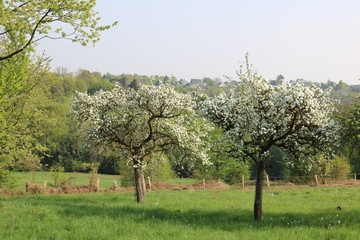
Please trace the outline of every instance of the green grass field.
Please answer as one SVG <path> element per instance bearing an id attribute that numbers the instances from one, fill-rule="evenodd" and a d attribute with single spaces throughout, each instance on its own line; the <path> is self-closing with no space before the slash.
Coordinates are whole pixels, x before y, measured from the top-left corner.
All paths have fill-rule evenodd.
<path id="1" fill-rule="evenodd" d="M 360 188 L 340 187 L 342 188 L 300 188 L 296 190 L 269 190 L 264 192 L 264 219 L 261 223 L 253 221 L 252 209 L 253 205 L 254 192 L 237 189 L 212 191 L 153 191 L 148 193 L 146 203 L 140 205 L 134 202 L 135 198 L 134 193 L 115 193 L 76 195 L 42 195 L 7 197 L 0 198 L 0 239 L 107 239 L 217 239 L 319 239 L 359 239 L 360 233 Z M 340 204 L 344 209 L 340 211 L 335 209 Z"/>

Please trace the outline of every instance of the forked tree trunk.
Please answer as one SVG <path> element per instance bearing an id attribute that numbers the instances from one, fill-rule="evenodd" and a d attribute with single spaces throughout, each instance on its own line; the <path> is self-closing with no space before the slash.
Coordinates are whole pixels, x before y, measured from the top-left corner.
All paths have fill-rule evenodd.
<path id="1" fill-rule="evenodd" d="M 137 198 L 137 203 L 141 203 L 145 202 L 146 192 L 146 186 L 145 181 L 143 168 L 140 166 L 134 168 L 134 175 L 135 187 Z"/>
<path id="2" fill-rule="evenodd" d="M 254 219 L 258 221 L 262 220 L 262 205 L 263 185 L 264 178 L 265 164 L 265 160 L 260 160 L 257 164 L 257 169 L 256 188 L 255 194 L 254 211 Z"/>

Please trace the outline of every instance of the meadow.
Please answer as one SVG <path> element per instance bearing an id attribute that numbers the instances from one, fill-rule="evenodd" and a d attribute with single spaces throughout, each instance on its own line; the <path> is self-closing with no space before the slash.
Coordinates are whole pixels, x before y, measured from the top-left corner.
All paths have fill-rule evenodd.
<path id="1" fill-rule="evenodd" d="M 253 239 L 358 239 L 360 234 L 360 188 L 352 187 L 324 188 L 312 188 L 308 187 L 289 190 L 273 189 L 268 189 L 264 192 L 263 221 L 257 223 L 253 219 L 253 207 L 254 191 L 236 189 L 224 190 L 173 191 L 169 190 L 148 192 L 146 204 L 137 204 L 133 193 L 96 193 L 80 195 L 31 195 L 7 197 L 0 197 L 0 239 L 145 239 Z M 344 210 L 336 210 L 340 204 Z"/>

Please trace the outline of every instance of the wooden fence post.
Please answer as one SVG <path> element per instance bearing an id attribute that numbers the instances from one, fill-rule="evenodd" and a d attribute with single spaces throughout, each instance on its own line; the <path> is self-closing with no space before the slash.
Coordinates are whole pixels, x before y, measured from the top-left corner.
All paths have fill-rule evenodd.
<path id="1" fill-rule="evenodd" d="M 47 186 L 47 181 L 45 181 L 43 185 L 44 188 L 48 187 Z"/>
<path id="2" fill-rule="evenodd" d="M 316 187 L 318 184 L 319 184 L 317 174 L 315 174 Z"/>
<path id="3" fill-rule="evenodd" d="M 355 172 L 354 177 L 354 181 L 356 185 L 357 178 L 357 174 Z"/>
<path id="4" fill-rule="evenodd" d="M 117 188 L 118 188 L 118 184 L 116 180 L 112 180 L 114 181 L 114 187 Z"/>
<path id="5" fill-rule="evenodd" d="M 100 178 L 97 178 L 96 184 L 96 188 L 100 188 Z"/>
<path id="6" fill-rule="evenodd" d="M 151 180 L 149 176 L 148 179 L 149 191 L 151 191 Z"/>
<path id="7" fill-rule="evenodd" d="M 245 177 L 246 176 L 242 175 L 242 187 L 244 190 L 245 186 Z"/>
<path id="8" fill-rule="evenodd" d="M 25 186 L 26 190 L 26 192 L 29 192 L 30 191 L 30 187 L 31 183 L 29 182 L 27 182 Z"/>
<path id="9" fill-rule="evenodd" d="M 267 173 L 266 176 L 267 187 L 270 187 L 269 177 Z"/>

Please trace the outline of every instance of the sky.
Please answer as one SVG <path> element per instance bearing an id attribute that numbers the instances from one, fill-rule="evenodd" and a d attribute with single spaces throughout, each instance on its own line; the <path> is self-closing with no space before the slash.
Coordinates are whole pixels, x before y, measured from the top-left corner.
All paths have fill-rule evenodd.
<path id="1" fill-rule="evenodd" d="M 124 73 L 146 75 L 173 75 L 178 78 L 187 79 L 208 77 L 224 79 L 228 76 L 236 80 L 236 73 L 248 52 L 250 61 L 260 74 L 269 79 L 275 79 L 280 73 L 287 80 L 302 79 L 319 82 L 342 80 L 349 84 L 360 84 L 360 4 L 359 0 L 184 0 L 98 0 L 96 9 L 102 19 L 100 23 L 109 24 L 119 20 L 118 25 L 103 33 L 100 42 L 94 47 L 86 47 L 64 40 L 43 40 L 37 50 L 43 51 L 53 59 L 52 68 L 64 67 L 73 72 L 82 69 L 117 75 Z"/>

